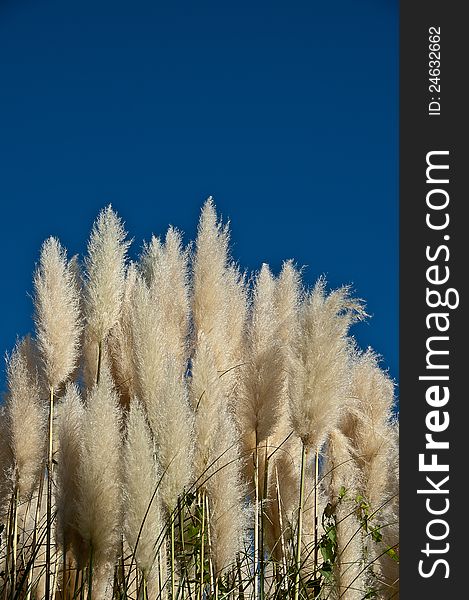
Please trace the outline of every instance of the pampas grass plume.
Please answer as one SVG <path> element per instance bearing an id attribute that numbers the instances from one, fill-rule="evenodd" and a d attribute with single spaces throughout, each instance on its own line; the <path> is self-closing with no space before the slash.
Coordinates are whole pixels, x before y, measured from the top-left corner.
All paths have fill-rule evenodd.
<path id="1" fill-rule="evenodd" d="M 395 467 L 390 462 L 392 445 L 389 441 L 393 439 L 392 418 L 392 408 L 394 400 L 394 383 L 379 366 L 379 358 L 373 351 L 369 350 L 356 358 L 352 373 L 352 389 L 351 394 L 357 403 L 354 412 L 354 425 L 349 434 L 354 444 L 358 464 L 362 473 L 363 483 L 362 491 L 374 510 L 379 510 L 385 500 L 391 474 L 391 469 Z"/>
<path id="2" fill-rule="evenodd" d="M 38 382 L 36 373 L 31 373 L 28 368 L 28 361 L 23 351 L 23 343 L 19 341 L 7 363 L 7 379 L 9 392 L 6 400 L 4 417 L 7 425 L 8 442 L 14 466 L 14 485 L 18 486 L 19 498 L 26 498 L 30 497 L 38 481 L 45 453 L 45 429 L 46 417 L 43 404 L 40 399 Z"/>
<path id="3" fill-rule="evenodd" d="M 227 351 L 229 347 L 227 314 L 226 312 L 227 296 L 226 277 L 228 262 L 229 229 L 218 221 L 213 199 L 210 197 L 203 206 L 199 223 L 193 266 L 193 318 L 196 335 L 202 332 L 208 337 L 218 371 L 221 373 L 232 366 L 227 358 Z"/>
<path id="4" fill-rule="evenodd" d="M 43 243 L 39 264 L 34 277 L 35 296 L 34 300 L 37 344 L 40 353 L 43 371 L 48 387 L 55 390 L 69 377 L 76 367 L 77 363 L 81 330 L 80 315 L 80 301 L 73 267 L 67 261 L 66 251 L 62 247 L 56 238 L 51 237 Z"/>
<path id="5" fill-rule="evenodd" d="M 107 344 L 113 377 L 115 381 L 117 390 L 121 399 L 123 405 L 128 408 L 131 399 L 135 394 L 136 376 L 133 355 L 132 315 L 133 307 L 133 296 L 138 276 L 137 268 L 134 263 L 130 263 L 126 273 L 122 306 L 119 320 L 110 333 L 107 340 Z"/>
<path id="6" fill-rule="evenodd" d="M 350 325 L 365 315 L 361 302 L 350 298 L 350 291 L 348 287 L 342 287 L 328 294 L 325 290 L 325 281 L 320 279 L 306 300 L 300 316 L 300 332 L 294 341 L 289 380 L 290 410 L 293 427 L 306 446 L 319 449 L 332 429 L 336 424 L 344 401 L 349 394 L 349 342 L 347 336 Z"/>
<path id="7" fill-rule="evenodd" d="M 238 412 L 240 427 L 247 439 L 251 439 L 256 444 L 260 444 L 275 432 L 281 409 L 281 403 L 285 373 L 282 363 L 282 357 L 277 337 L 278 329 L 278 316 L 275 304 L 275 280 L 268 266 L 264 263 L 255 282 L 254 296 L 248 343 L 248 363 L 244 370 L 245 374 Z"/>
<path id="8" fill-rule="evenodd" d="M 246 514 L 243 502 L 247 491 L 241 481 L 242 463 L 239 452 L 238 436 L 234 422 L 228 410 L 225 393 L 216 369 L 213 352 L 206 336 L 200 332 L 197 341 L 197 345 L 192 367 L 191 399 L 195 414 L 195 472 L 197 485 L 208 494 L 211 513 L 209 520 L 212 539 L 212 548 L 215 570 L 218 576 L 234 561 L 237 552 L 241 551 L 243 546 L 243 532 L 246 522 Z"/>
<path id="9" fill-rule="evenodd" d="M 121 518 L 121 418 L 117 396 L 112 386 L 110 375 L 105 368 L 99 383 L 90 392 L 84 411 L 78 475 L 78 486 L 80 491 L 77 501 L 77 527 L 80 534 L 92 550 L 92 557 L 95 567 L 103 569 L 113 564 L 116 555 L 119 538 Z"/>
<path id="10" fill-rule="evenodd" d="M 74 549 L 75 557 L 79 560 L 80 541 L 76 526 L 76 507 L 75 503 L 80 494 L 79 480 L 80 466 L 80 452 L 83 430 L 84 406 L 77 386 L 73 384 L 68 384 L 63 399 L 60 404 L 58 413 L 57 436 L 58 440 L 57 481 L 58 530 L 64 549 L 67 550 L 71 545 Z"/>
<path id="11" fill-rule="evenodd" d="M 126 233 L 120 219 L 110 206 L 101 211 L 93 226 L 88 246 L 88 255 L 85 260 L 86 272 L 85 300 L 84 307 L 88 333 L 89 337 L 96 343 L 103 342 L 111 328 L 118 322 L 124 290 L 126 253 L 130 242 L 126 242 Z"/>
<path id="12" fill-rule="evenodd" d="M 358 491 L 359 481 L 359 474 L 353 459 L 353 450 L 347 437 L 335 427 L 328 435 L 328 450 L 325 468 L 325 482 L 328 486 L 329 500 L 335 508 L 337 543 L 337 558 L 334 566 L 335 574 L 335 580 L 332 598 L 347 600 L 362 600 L 367 591 L 363 566 L 361 526 L 356 516 L 356 507 L 355 498 Z M 339 500 L 340 491 L 344 491 L 343 497 Z"/>
<path id="13" fill-rule="evenodd" d="M 8 499 L 11 493 L 13 484 L 13 469 L 14 463 L 13 456 L 9 441 L 10 434 L 6 408 L 5 406 L 0 406 L 0 518 L 3 518 L 8 509 Z"/>
<path id="14" fill-rule="evenodd" d="M 219 456 L 217 440 L 218 424 L 226 404 L 225 394 L 216 367 L 213 352 L 206 336 L 201 332 L 198 337 L 196 349 L 192 364 L 192 375 L 190 393 L 190 398 L 195 415 L 194 432 L 196 442 L 194 460 L 194 467 L 196 479 L 202 477 L 202 485 L 208 476 L 208 469 L 215 458 Z"/>
<path id="15" fill-rule="evenodd" d="M 183 366 L 187 361 L 190 308 L 188 277 L 188 250 L 183 249 L 181 233 L 170 227 L 166 235 L 164 244 L 157 238 L 153 237 L 150 243 L 145 249 L 142 259 L 142 264 L 151 295 L 166 333 L 166 352 L 174 354 Z"/>
<path id="16" fill-rule="evenodd" d="M 152 404 L 157 401 L 161 386 L 165 376 L 164 366 L 165 338 L 164 326 L 153 303 L 151 294 L 147 284 L 142 277 L 138 276 L 135 282 L 132 304 L 131 331 L 133 343 L 133 359 L 136 379 L 135 388 L 137 396 L 141 400 L 149 414 L 153 411 Z"/>
<path id="17" fill-rule="evenodd" d="M 163 526 L 160 509 L 160 500 L 159 493 L 155 493 L 159 479 L 153 449 L 153 444 L 143 409 L 135 398 L 131 403 L 127 423 L 127 433 L 124 447 L 123 464 L 124 479 L 123 484 L 124 503 L 126 507 L 125 518 L 125 532 L 126 538 L 131 548 L 135 553 L 137 565 L 148 577 L 152 571 L 158 548 L 158 542 Z"/>
<path id="18" fill-rule="evenodd" d="M 182 495 L 187 488 L 193 477 L 193 455 L 194 447 L 193 436 L 194 414 L 189 405 L 188 394 L 185 381 L 181 374 L 180 364 L 173 356 L 166 356 L 164 364 L 165 377 L 162 382 L 160 394 L 152 405 L 152 410 L 148 414 L 155 441 L 159 464 L 162 472 L 161 493 L 162 500 L 169 513 L 175 509 L 178 497 Z"/>
<path id="19" fill-rule="evenodd" d="M 233 421 L 227 411 L 223 408 L 217 431 L 218 448 L 219 456 L 215 459 L 212 472 L 207 480 L 206 487 L 209 499 L 211 540 L 215 571 L 218 576 L 222 574 L 235 563 L 237 553 L 242 552 L 244 547 L 245 533 L 248 520 L 248 513 L 245 505 L 246 487 L 242 482 L 241 461 L 238 442 L 238 435 Z"/>
<path id="20" fill-rule="evenodd" d="M 192 431 L 193 415 L 190 409 L 184 377 L 185 363 L 182 359 L 182 352 L 173 352 L 169 333 L 165 328 L 163 317 L 169 310 L 169 287 L 165 291 L 164 302 L 167 306 L 161 310 L 161 303 L 155 303 L 152 292 L 143 278 L 139 277 L 136 282 L 132 318 L 132 333 L 134 345 L 134 359 L 137 393 L 144 406 L 158 452 L 158 458 L 163 476 L 161 487 L 161 495 L 167 508 L 171 511 L 175 508 L 178 496 L 182 494 L 192 477 L 192 458 L 193 450 Z"/>

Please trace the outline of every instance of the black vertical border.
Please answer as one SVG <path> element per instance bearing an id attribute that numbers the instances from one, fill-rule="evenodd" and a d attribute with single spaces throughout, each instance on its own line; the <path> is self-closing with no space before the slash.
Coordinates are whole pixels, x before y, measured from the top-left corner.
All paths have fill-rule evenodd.
<path id="1" fill-rule="evenodd" d="M 401 599 L 422 598 L 426 600 L 467 597 L 467 579 L 469 575 L 469 542 L 467 522 L 469 517 L 469 420 L 466 416 L 466 406 L 469 402 L 468 386 L 464 379 L 469 375 L 468 326 L 465 312 L 467 283 L 469 275 L 469 225 L 465 217 L 469 204 L 466 177 L 469 172 L 469 153 L 466 147 L 468 99 L 467 95 L 469 24 L 464 17 L 465 3 L 452 0 L 404 1 L 400 2 L 400 391 L 400 569 Z M 426 510 L 426 496 L 417 494 L 417 489 L 429 488 L 424 476 L 433 474 L 419 472 L 418 455 L 425 451 L 426 415 L 432 408 L 426 403 L 425 392 L 429 383 L 420 381 L 418 376 L 426 374 L 426 340 L 431 334 L 426 325 L 426 315 L 433 310 L 426 307 L 426 270 L 430 264 L 425 255 L 427 245 L 434 249 L 440 244 L 447 244 L 450 252 L 449 262 L 438 261 L 441 266 L 448 265 L 450 270 L 449 286 L 457 289 L 460 297 L 459 307 L 453 310 L 437 309 L 449 313 L 449 357 L 442 357 L 449 365 L 450 400 L 444 410 L 449 410 L 450 427 L 434 439 L 449 440 L 449 449 L 439 452 L 439 462 L 449 463 L 448 481 L 450 508 L 442 518 L 447 520 L 450 530 L 447 539 L 438 542 L 427 539 L 426 526 L 433 517 Z M 449 214 L 451 223 L 444 232 L 432 231 L 426 225 L 426 195 L 430 188 L 426 181 L 426 154 L 434 150 L 449 150 L 449 185 L 445 186 L 450 195 Z M 441 28 L 441 90 L 439 94 L 429 93 L 429 30 L 432 26 Z M 447 559 L 449 566 L 449 578 L 445 578 L 446 569 L 440 564 L 431 577 L 424 578 L 418 573 L 419 561 L 424 559 L 427 572 L 437 558 Z M 428 105 L 431 96 L 440 96 L 441 112 L 440 116 L 428 116 Z M 422 552 L 428 540 L 433 548 L 442 548 L 449 542 L 449 552 L 426 557 Z M 447 474 L 435 473 L 434 480 L 439 481 Z M 449 240 L 442 239 L 447 233 Z"/>

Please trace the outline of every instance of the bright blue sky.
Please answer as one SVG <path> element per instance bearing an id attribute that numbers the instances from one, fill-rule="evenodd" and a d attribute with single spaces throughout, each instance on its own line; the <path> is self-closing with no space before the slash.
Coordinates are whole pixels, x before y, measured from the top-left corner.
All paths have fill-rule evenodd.
<path id="1" fill-rule="evenodd" d="M 394 378 L 398 373 L 398 0 L 296 0 L 180 1 L 176 2 L 103 0 L 6 0 L 0 1 L 0 243 L 2 292 L 0 296 L 0 351 L 11 349 L 17 336 L 31 330 L 31 276 L 42 240 L 51 234 L 59 237 L 71 253 L 82 252 L 94 217 L 102 206 L 111 202 L 125 220 L 137 248 L 153 233 L 161 234 L 170 223 L 185 231 L 187 240 L 194 237 L 200 204 L 212 194 L 221 213 L 232 220 L 233 256 L 245 267 L 255 269 L 265 260 L 277 271 L 283 259 L 292 258 L 306 266 L 305 277 L 310 284 L 322 273 L 333 286 L 352 282 L 358 296 L 366 299 L 371 319 L 353 329 L 362 347 L 372 345 L 383 357 Z"/>

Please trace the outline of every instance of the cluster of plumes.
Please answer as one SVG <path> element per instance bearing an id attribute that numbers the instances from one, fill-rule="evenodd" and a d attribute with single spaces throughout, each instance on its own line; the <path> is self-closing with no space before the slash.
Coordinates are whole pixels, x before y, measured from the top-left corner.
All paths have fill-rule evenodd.
<path id="1" fill-rule="evenodd" d="M 352 298 L 348 286 L 328 293 L 322 277 L 310 292 L 303 287 L 299 270 L 288 260 L 277 277 L 266 264 L 248 279 L 229 255 L 229 229 L 218 218 L 211 198 L 203 207 L 195 246 L 184 248 L 180 232 L 170 227 L 164 240 L 153 237 L 136 264 L 127 258 L 129 243 L 121 220 L 110 206 L 102 211 L 94 225 L 83 265 L 76 258 L 70 259 L 54 237 L 44 243 L 34 280 L 36 334 L 19 342 L 7 362 L 8 390 L 0 418 L 0 511 L 12 515 L 12 497 L 31 514 L 40 515 L 48 441 L 47 422 L 50 398 L 54 399 L 51 427 L 54 456 L 55 562 L 81 570 L 93 560 L 93 598 L 112 597 L 116 564 L 126 565 L 123 553 L 128 549 L 147 585 L 162 597 L 167 596 L 168 524 L 189 496 L 203 507 L 209 530 L 208 554 L 214 578 L 222 577 L 243 560 L 251 560 L 253 503 L 261 511 L 265 547 L 278 562 L 286 562 L 286 546 L 294 537 L 297 525 L 301 451 L 307 449 L 305 518 L 304 555 L 308 557 L 313 528 L 321 536 L 320 519 L 311 519 L 312 491 L 336 507 L 338 544 L 333 595 L 344 600 L 362 597 L 377 579 L 380 597 L 396 595 L 397 575 L 383 548 L 397 546 L 397 477 L 394 469 L 397 433 L 392 418 L 394 386 L 371 351 L 359 353 L 349 333 L 350 325 L 366 316 L 361 302 Z M 375 547 L 361 530 L 353 499 L 359 494 L 370 503 L 378 526 L 387 524 L 380 547 Z M 316 482 L 311 462 L 313 456 L 324 456 L 321 477 Z M 42 590 L 42 570 L 35 587 Z"/>

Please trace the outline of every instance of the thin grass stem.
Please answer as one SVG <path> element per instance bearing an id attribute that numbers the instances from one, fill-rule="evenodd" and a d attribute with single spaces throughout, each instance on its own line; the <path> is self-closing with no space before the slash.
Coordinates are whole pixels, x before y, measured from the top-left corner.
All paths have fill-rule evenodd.
<path id="1" fill-rule="evenodd" d="M 88 600 L 92 600 L 92 596 L 93 574 L 93 547 L 94 546 L 90 545 L 90 554 L 89 558 L 88 575 Z"/>
<path id="2" fill-rule="evenodd" d="M 200 561 L 199 590 L 198 599 L 202 600 L 203 595 L 204 581 L 204 562 L 205 558 L 204 554 L 205 538 L 205 493 L 206 492 L 202 491 L 200 501 L 202 507 L 201 524 L 201 528 Z"/>
<path id="3" fill-rule="evenodd" d="M 313 517 L 314 529 L 314 575 L 316 575 L 318 562 L 318 496 L 319 470 L 319 451 L 317 448 L 315 452 L 314 467 L 314 513 Z"/>
<path id="4" fill-rule="evenodd" d="M 303 516 L 304 490 L 305 474 L 306 452 L 306 447 L 303 442 L 302 447 L 300 480 L 299 508 L 298 506 L 298 527 L 297 536 L 296 559 L 296 568 L 294 594 L 294 600 L 298 600 L 299 597 L 300 585 L 301 550 L 302 538 Z"/>
<path id="5" fill-rule="evenodd" d="M 259 594 L 258 566 L 259 560 L 259 454 L 257 440 L 257 433 L 256 436 L 255 460 L 254 479 L 255 489 L 254 534 L 254 600 L 258 600 Z"/>
<path id="6" fill-rule="evenodd" d="M 51 385 L 50 390 L 49 413 L 48 446 L 47 477 L 48 477 L 47 484 L 47 506 L 46 511 L 47 515 L 46 526 L 46 562 L 45 585 L 45 595 L 46 599 L 51 599 L 51 569 L 52 519 L 52 498 L 53 488 L 52 484 L 53 472 L 53 428 L 54 406 L 54 389 Z"/>
<path id="7" fill-rule="evenodd" d="M 175 571 L 176 567 L 175 562 L 175 515 L 173 510 L 170 516 L 170 543 L 171 577 L 171 599 L 175 600 Z"/>

